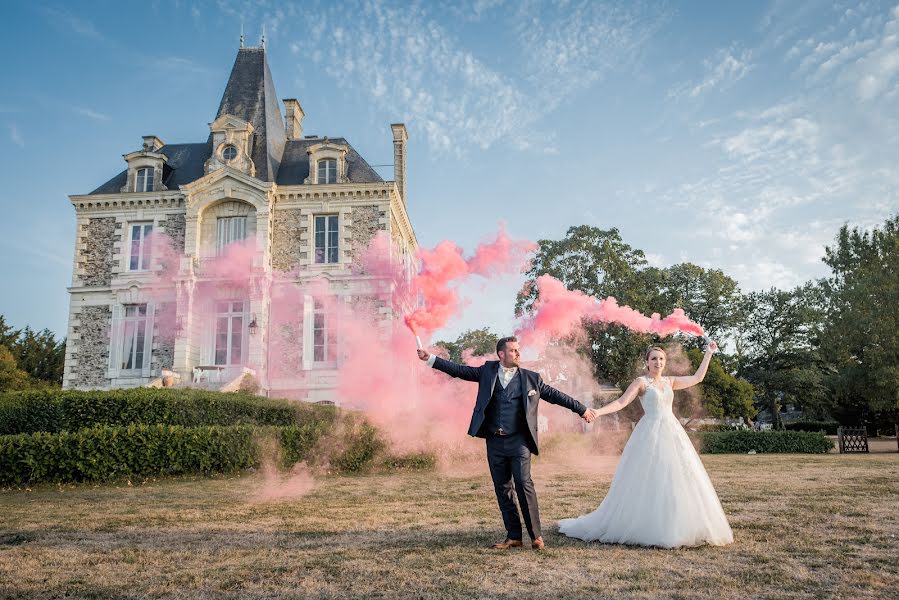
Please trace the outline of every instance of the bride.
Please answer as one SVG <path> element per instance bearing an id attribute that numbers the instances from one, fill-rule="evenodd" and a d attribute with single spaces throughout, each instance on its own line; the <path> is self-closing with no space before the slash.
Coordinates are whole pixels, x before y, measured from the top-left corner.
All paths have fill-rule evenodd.
<path id="1" fill-rule="evenodd" d="M 596 416 L 613 413 L 623 408 L 639 396 L 645 413 L 634 429 L 623 451 L 608 493 L 596 511 L 579 517 L 560 520 L 559 533 L 584 540 L 670 548 L 705 544 L 722 545 L 733 543 L 733 535 L 717 495 L 698 455 L 686 433 L 672 411 L 673 390 L 688 388 L 701 382 L 705 375 L 712 355 L 718 347 L 710 341 L 702 362 L 694 375 L 683 377 L 663 377 L 666 358 L 664 350 L 658 347 L 650 347 L 644 356 L 649 376 L 636 378 L 620 398 L 599 409 L 592 409 Z"/>

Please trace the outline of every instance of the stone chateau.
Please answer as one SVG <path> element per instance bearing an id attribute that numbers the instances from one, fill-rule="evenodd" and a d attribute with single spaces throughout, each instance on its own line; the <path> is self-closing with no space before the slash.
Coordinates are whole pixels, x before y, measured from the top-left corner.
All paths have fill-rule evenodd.
<path id="1" fill-rule="evenodd" d="M 313 279 L 325 281 L 336 302 L 366 306 L 375 313 L 381 332 L 395 326 L 388 301 L 371 301 L 374 282 L 359 270 L 360 253 L 378 231 L 388 233 L 392 257 L 406 267 L 407 277 L 416 270 L 417 241 L 406 210 L 405 162 L 407 134 L 404 124 L 391 124 L 394 166 L 394 181 L 384 181 L 344 138 L 303 134 L 304 111 L 297 99 L 283 99 L 283 114 L 263 48 L 240 48 L 206 142 L 167 144 L 155 135 L 144 136 L 141 147 L 124 155 L 126 169 L 88 194 L 69 196 L 76 212 L 76 238 L 64 378 L 64 388 L 101 389 L 150 385 L 171 370 L 179 384 L 229 389 L 251 372 L 263 393 L 315 401 L 334 401 L 336 373 L 342 359 L 341 337 L 331 312 L 305 291 Z M 229 244 L 243 240 L 252 244 L 252 275 L 248 286 L 216 285 L 217 271 L 205 268 L 223 254 Z M 168 276 L 149 240 L 164 232 L 180 256 Z M 282 290 L 298 302 L 289 322 L 274 323 L 272 301 Z M 202 290 L 215 289 L 213 298 Z"/>

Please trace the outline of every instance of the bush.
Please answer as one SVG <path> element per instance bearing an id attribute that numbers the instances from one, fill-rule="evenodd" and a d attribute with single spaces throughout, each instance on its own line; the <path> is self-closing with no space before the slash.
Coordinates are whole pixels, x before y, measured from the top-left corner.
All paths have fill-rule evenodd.
<path id="1" fill-rule="evenodd" d="M 383 464 L 385 468 L 393 470 L 410 471 L 428 471 L 433 470 L 436 466 L 436 458 L 433 454 L 423 453 L 415 453 L 404 455 L 394 455 L 388 456 L 384 459 Z"/>
<path id="2" fill-rule="evenodd" d="M 745 453 L 753 450 L 759 453 L 825 453 L 834 447 L 834 442 L 821 433 L 794 431 L 723 431 L 721 432 L 701 432 L 697 434 L 702 444 L 702 452 L 710 454 L 731 453 Z"/>
<path id="3" fill-rule="evenodd" d="M 822 432 L 828 435 L 837 435 L 838 423 L 834 421 L 799 421 L 791 423 L 787 423 L 784 425 L 786 430 L 791 431 Z"/>
<path id="4" fill-rule="evenodd" d="M 178 425 L 189 427 L 197 426 L 251 424 L 260 425 L 287 426 L 311 420 L 333 422 L 336 417 L 335 408 L 280 400 L 265 399 L 239 393 L 223 393 L 203 390 L 135 388 L 109 391 L 44 390 L 0 394 L 0 435 L 25 433 L 75 431 L 100 425 L 123 426 L 134 423 Z"/>
<path id="5" fill-rule="evenodd" d="M 711 432 L 734 431 L 741 431 L 746 430 L 746 428 L 738 425 L 722 424 L 715 423 L 717 424 L 702 424 L 698 427 L 698 431 L 703 432 Z"/>
<path id="6" fill-rule="evenodd" d="M 214 426 L 187 428 L 175 425 L 153 425 L 133 424 L 123 427 L 99 426 L 74 432 L 24 434 L 0 436 L 0 485 L 6 486 L 40 482 L 99 481 L 129 476 L 143 477 L 195 473 L 227 472 L 257 464 L 257 449 L 252 437 L 261 428 L 245 425 L 224 427 Z"/>
<path id="7" fill-rule="evenodd" d="M 332 428 L 328 422 L 309 422 L 304 424 L 281 427 L 263 427 L 251 425 L 185 427 L 177 425 L 161 425 L 133 424 L 126 426 L 101 425 L 73 432 L 20 434 L 0 436 L 0 486 L 17 486 L 42 482 L 105 481 L 125 477 L 145 477 L 171 475 L 224 473 L 259 465 L 265 445 L 260 441 L 274 438 L 280 444 L 282 465 L 286 467 L 308 459 L 314 446 Z M 367 467 L 381 448 L 377 443 L 377 429 L 363 423 L 354 434 L 347 437 L 348 449 L 338 454 L 334 460 L 342 471 L 357 472 Z"/>
<path id="8" fill-rule="evenodd" d="M 365 470 L 379 453 L 383 451 L 386 445 L 379 435 L 379 431 L 373 426 L 363 421 L 357 423 L 349 416 L 343 434 L 337 442 L 337 447 L 341 448 L 330 460 L 332 467 L 341 472 L 354 473 Z"/>
<path id="9" fill-rule="evenodd" d="M 359 472 L 370 466 L 385 446 L 377 429 L 354 414 L 340 413 L 334 407 L 259 398 L 245 395 L 194 390 L 141 389 L 104 392 L 49 391 L 0 394 L 0 487 L 42 482 L 99 481 L 129 476 L 140 477 L 194 473 L 227 472 L 259 464 L 261 454 L 275 452 L 284 467 L 301 461 L 328 462 L 339 472 Z"/>

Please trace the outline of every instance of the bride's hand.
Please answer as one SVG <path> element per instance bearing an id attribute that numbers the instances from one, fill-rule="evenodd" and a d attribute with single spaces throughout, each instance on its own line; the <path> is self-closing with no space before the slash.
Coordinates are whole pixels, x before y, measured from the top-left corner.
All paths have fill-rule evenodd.
<path id="1" fill-rule="evenodd" d="M 708 343 L 707 348 L 707 352 L 709 352 L 714 353 L 718 351 L 718 346 L 715 341 L 709 340 Z"/>

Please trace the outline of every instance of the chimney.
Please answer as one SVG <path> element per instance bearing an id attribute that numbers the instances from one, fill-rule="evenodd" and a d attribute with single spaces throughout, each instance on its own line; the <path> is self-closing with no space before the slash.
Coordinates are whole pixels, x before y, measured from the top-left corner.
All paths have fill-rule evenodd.
<path id="1" fill-rule="evenodd" d="M 143 141 L 142 150 L 148 152 L 155 152 L 164 146 L 164 142 L 161 139 L 154 135 L 146 135 L 142 137 Z"/>
<path id="2" fill-rule="evenodd" d="M 285 129 L 287 140 L 297 140 L 302 139 L 302 121 L 304 117 L 304 112 L 297 99 L 284 99 L 283 101 L 285 108 Z"/>
<path id="3" fill-rule="evenodd" d="M 404 124 L 400 123 L 390 125 L 393 133 L 394 153 L 394 177 L 401 199 L 405 205 L 406 200 L 405 161 L 406 151 L 407 131 Z"/>

